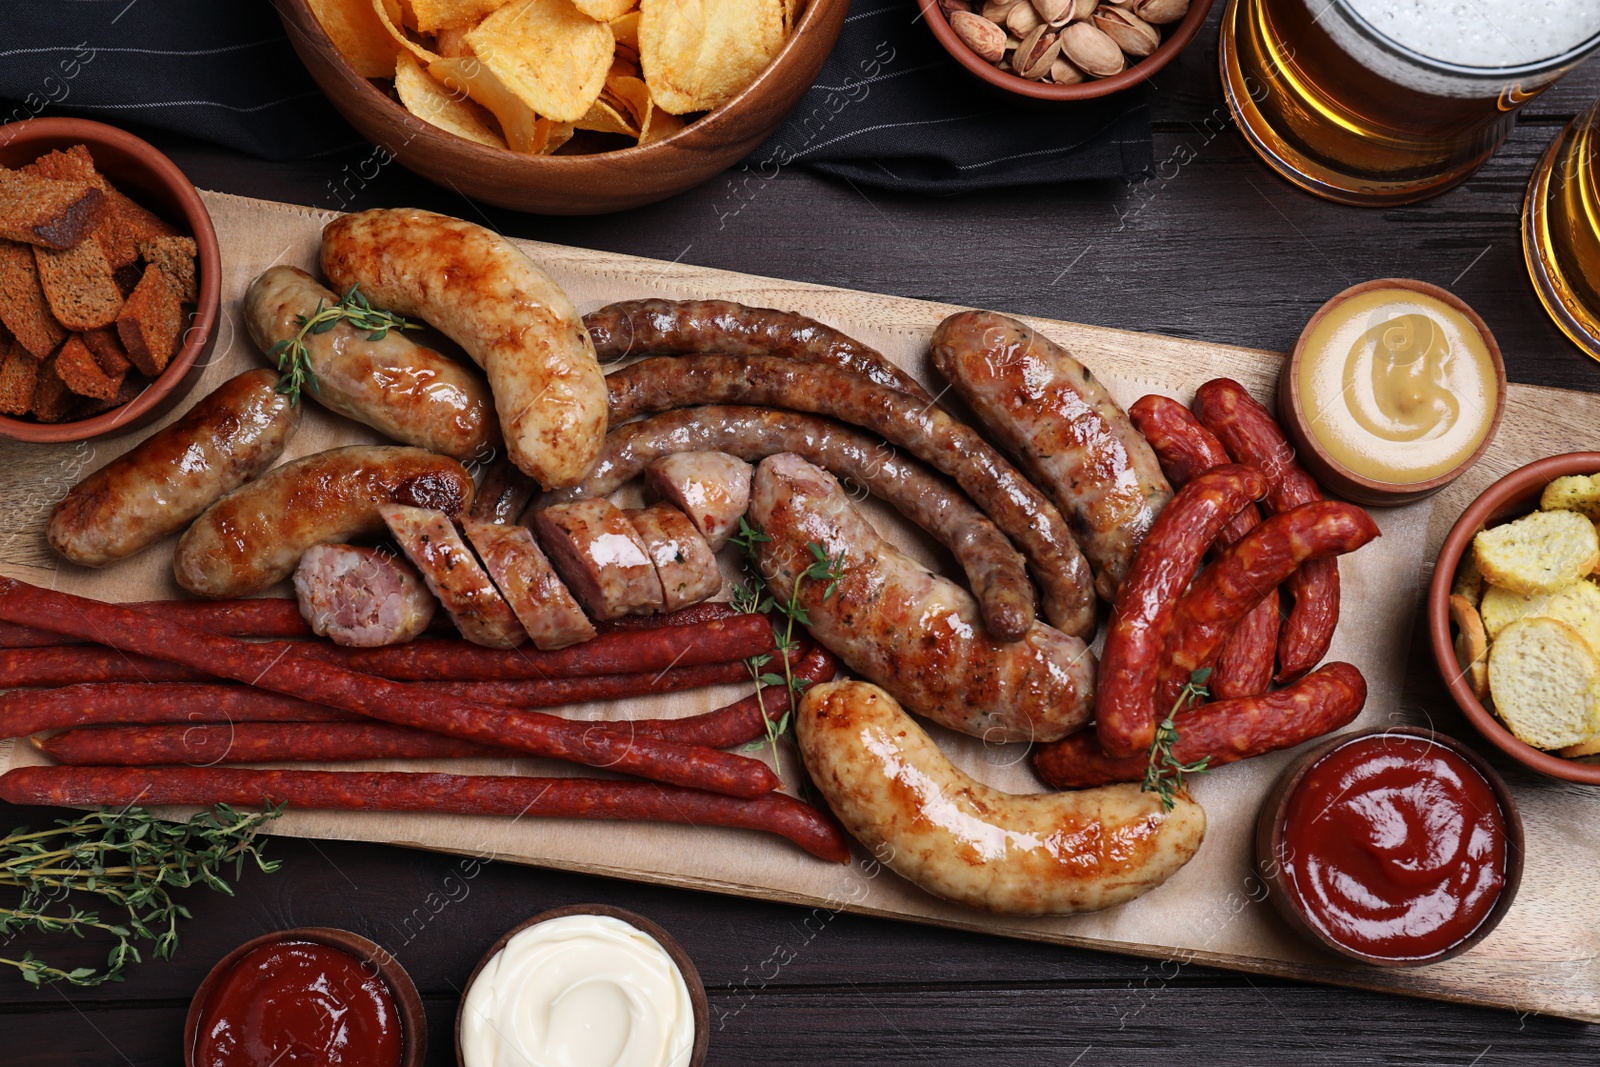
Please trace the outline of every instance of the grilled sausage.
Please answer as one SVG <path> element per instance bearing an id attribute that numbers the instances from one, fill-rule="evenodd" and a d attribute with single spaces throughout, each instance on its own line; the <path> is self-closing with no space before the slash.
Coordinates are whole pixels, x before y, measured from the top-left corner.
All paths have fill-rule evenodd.
<path id="1" fill-rule="evenodd" d="M 669 504 L 661 503 L 644 509 L 625 512 L 639 534 L 656 569 L 663 593 L 663 611 L 673 611 L 708 599 L 721 590 L 722 577 L 716 558 L 709 545 L 682 511 Z"/>
<path id="2" fill-rule="evenodd" d="M 955 480 L 1027 556 L 1044 593 L 1044 614 L 1055 626 L 1077 637 L 1094 629 L 1096 606 L 1092 575 L 1063 517 L 1053 504 L 972 428 L 954 419 L 939 408 L 832 366 L 802 364 L 776 357 L 732 357 L 701 355 L 640 361 L 608 376 L 613 423 L 647 412 L 708 403 L 757 403 L 823 414 L 872 429 Z"/>
<path id="3" fill-rule="evenodd" d="M 385 502 L 377 509 L 394 538 L 465 639 L 474 644 L 492 648 L 513 649 L 528 636 L 508 604 L 458 533 L 449 516 L 441 511 Z"/>
<path id="4" fill-rule="evenodd" d="M 588 641 L 596 636 L 596 630 L 564 584 L 559 579 L 529 530 L 521 525 L 467 518 L 462 523 L 465 534 L 497 587 L 536 647 L 542 650 L 555 650 Z"/>
<path id="5" fill-rule="evenodd" d="M 747 512 L 753 468 L 746 462 L 723 451 L 670 453 L 651 463 L 646 472 L 646 487 L 649 492 L 685 513 L 714 552 L 721 549 L 737 530 L 738 520 Z M 602 460 L 607 453 L 603 447 Z"/>
<path id="6" fill-rule="evenodd" d="M 308 333 L 302 338 L 315 378 L 315 387 L 306 391 L 326 408 L 372 427 L 392 440 L 464 460 L 487 455 L 499 441 L 500 433 L 487 383 L 459 363 L 391 329 L 374 341 L 372 333 L 339 319 L 328 331 Z M 263 353 L 270 355 L 275 345 L 299 335 L 302 321 L 340 298 L 299 268 L 278 264 L 252 280 L 243 300 L 243 318 L 251 337 Z"/>
<path id="7" fill-rule="evenodd" d="M 992 741 L 1053 740 L 1086 723 L 1093 702 L 1094 658 L 1082 641 L 1038 622 L 1020 642 L 998 643 L 981 632 L 974 598 L 956 584 L 934 574 L 879 537 L 832 475 L 798 457 L 784 454 L 761 461 L 753 483 L 751 518 L 770 539 L 759 544 L 757 567 L 776 597 L 793 595 L 807 615 L 810 634 L 862 676 L 884 687 L 913 711 L 953 729 Z M 836 564 L 837 580 L 801 576 L 815 561 L 813 545 Z"/>
<path id="8" fill-rule="evenodd" d="M 473 518 L 494 523 L 514 523 L 526 508 L 537 492 L 537 485 L 504 455 L 491 463 L 478 490 L 471 514 Z"/>
<path id="9" fill-rule="evenodd" d="M 196 404 L 186 415 L 80 482 L 53 508 L 48 527 L 48 542 L 65 558 L 80 565 L 98 567 L 126 558 L 178 530 L 225 495 L 275 464 L 299 423 L 299 410 L 274 388 L 278 375 L 260 368 L 233 377 Z"/>
<path id="10" fill-rule="evenodd" d="M 1064 349 L 1018 320 L 990 312 L 966 311 L 948 316 L 934 331 L 930 352 L 934 365 L 975 412 L 982 423 L 1050 495 L 1070 523 L 1095 572 L 1097 592 L 1113 601 L 1142 539 L 1173 493 L 1150 447 L 1104 387 Z"/>
<path id="11" fill-rule="evenodd" d="M 373 304 L 429 322 L 462 347 L 488 376 L 508 454 L 517 467 L 547 488 L 574 484 L 588 472 L 606 431 L 606 396 L 603 376 L 588 335 L 564 291 L 512 243 L 482 226 L 415 209 L 377 209 L 339 217 L 324 228 L 321 260 L 324 273 L 340 292 L 356 284 Z"/>
<path id="12" fill-rule="evenodd" d="M 243 596 L 261 591 L 289 576 L 305 550 L 313 545 L 380 535 L 385 529 L 377 506 L 385 501 L 437 509 L 456 516 L 472 504 L 474 485 L 466 470 L 457 461 L 419 449 L 396 446 L 351 446 L 309 455 L 277 468 L 219 500 L 196 519 L 177 544 L 173 571 L 179 584 L 192 593 L 215 598 Z"/>
<path id="13" fill-rule="evenodd" d="M 1206 831 L 1203 809 L 1180 794 L 1171 811 L 1162 812 L 1159 797 L 1129 784 L 1070 794 L 1010 795 L 975 780 L 953 765 L 920 727 L 886 692 L 865 683 L 841 680 L 808 688 L 797 715 L 797 744 L 814 784 L 847 829 L 887 866 L 934 895 L 991 912 L 1019 915 L 1059 915 L 1098 910 L 1128 901 L 1160 885 L 1194 856 Z"/>
<path id="14" fill-rule="evenodd" d="M 433 617 L 437 603 L 415 570 L 389 551 L 353 545 L 314 545 L 303 554 L 292 578 L 300 610 L 316 634 L 328 637 L 336 644 L 354 647 L 372 647 L 406 642 L 425 631 Z"/>
<path id="15" fill-rule="evenodd" d="M 605 499 L 593 499 L 552 506 L 537 513 L 535 520 L 536 535 L 554 567 L 572 593 L 595 620 L 608 620 L 632 613 L 641 614 L 662 610 L 663 593 L 659 576 L 642 538 L 623 512 Z"/>

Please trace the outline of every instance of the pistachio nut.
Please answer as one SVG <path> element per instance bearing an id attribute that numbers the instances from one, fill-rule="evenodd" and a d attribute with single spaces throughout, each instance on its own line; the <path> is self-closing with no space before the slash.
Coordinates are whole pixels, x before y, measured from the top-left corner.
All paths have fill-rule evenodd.
<path id="1" fill-rule="evenodd" d="M 1043 80 L 1048 74 L 1054 62 L 1059 56 L 1061 47 L 1058 33 L 1047 33 L 1035 47 L 1031 55 L 1031 62 L 1025 67 L 1018 69 L 1021 76 L 1029 80 Z"/>
<path id="2" fill-rule="evenodd" d="M 1187 14 L 1190 7 L 1190 0 L 1138 0 L 1133 9 L 1135 14 L 1151 25 L 1162 25 L 1179 21 Z"/>
<path id="3" fill-rule="evenodd" d="M 979 11 L 981 16 L 998 25 L 1004 25 L 1006 17 L 1012 7 L 1026 0 L 985 0 Z"/>
<path id="4" fill-rule="evenodd" d="M 1160 44 L 1160 31 L 1131 12 L 1123 8 L 1102 4 L 1096 11 L 1092 19 L 1093 25 L 1109 36 L 1127 55 L 1140 58 L 1150 55 Z"/>
<path id="5" fill-rule="evenodd" d="M 974 53 L 987 62 L 996 63 L 1004 57 L 1006 37 L 1005 32 L 993 22 L 969 11 L 957 11 L 950 15 L 949 20 L 951 27 L 960 38 Z"/>
<path id="6" fill-rule="evenodd" d="M 1021 77 L 1036 80 L 1034 69 L 1038 67 L 1037 78 L 1048 72 L 1049 59 L 1059 52 L 1056 34 L 1050 32 L 1046 24 L 1042 23 L 1020 41 L 1011 59 L 1014 70 Z"/>
<path id="7" fill-rule="evenodd" d="M 1016 37 L 1025 38 L 1037 28 L 1046 25 L 1044 21 L 1031 3 L 1023 2 L 1013 7 L 1006 17 L 1005 26 Z"/>
<path id="8" fill-rule="evenodd" d="M 1066 59 L 1058 55 L 1052 63 L 1049 72 L 1049 80 L 1057 84 L 1067 85 L 1081 82 L 1085 80 L 1085 74 Z"/>
<path id="9" fill-rule="evenodd" d="M 1075 9 L 1075 0 L 1032 0 L 1032 4 L 1039 16 L 1044 22 L 1063 26 L 1070 18 Z"/>
<path id="10" fill-rule="evenodd" d="M 1061 32 L 1062 53 L 1076 66 L 1089 75 L 1096 77 L 1108 77 L 1121 72 L 1126 66 L 1125 56 L 1118 44 L 1104 32 L 1089 22 L 1073 22 Z"/>

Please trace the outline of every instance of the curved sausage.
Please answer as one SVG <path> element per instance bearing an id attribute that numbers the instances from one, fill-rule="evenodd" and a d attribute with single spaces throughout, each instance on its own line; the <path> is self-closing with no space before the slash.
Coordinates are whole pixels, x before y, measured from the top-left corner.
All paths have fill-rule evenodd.
<path id="1" fill-rule="evenodd" d="M 722 575 L 716 559 L 709 545 L 682 511 L 669 504 L 661 503 L 644 509 L 625 512 L 639 534 L 656 569 L 663 593 L 663 610 L 671 612 L 708 599 L 722 589 Z"/>
<path id="2" fill-rule="evenodd" d="M 1095 625 L 1096 604 L 1092 574 L 1063 517 L 1053 504 L 972 428 L 954 419 L 941 409 L 832 366 L 802 364 L 776 357 L 732 357 L 701 355 L 643 360 L 608 376 L 612 422 L 621 422 L 638 414 L 707 403 L 745 403 L 766 404 L 826 415 L 872 429 L 953 479 L 1026 554 L 1044 593 L 1044 614 L 1056 627 L 1077 637 L 1091 633 Z"/>
<path id="3" fill-rule="evenodd" d="M 887 866 L 935 896 L 992 912 L 1017 915 L 1062 915 L 1103 909 L 1135 898 L 1161 884 L 1195 855 L 1205 834 L 1205 814 L 1197 804 L 1181 794 L 1167 813 L 1156 795 L 1127 784 L 1077 793 L 1012 795 L 986 785 L 959 770 L 886 692 L 862 682 L 842 681 L 811 686 L 797 714 L 797 744 L 814 784 L 848 831 Z"/>
<path id="4" fill-rule="evenodd" d="M 300 610 L 316 634 L 328 637 L 336 644 L 354 647 L 372 647 L 407 642 L 425 631 L 433 618 L 437 602 L 414 569 L 388 551 L 367 547 L 337 544 L 313 546 L 303 554 L 294 572 L 293 583 Z"/>
<path id="5" fill-rule="evenodd" d="M 643 614 L 661 610 L 663 602 L 662 584 L 644 541 L 625 514 L 606 499 L 591 499 L 556 505 L 536 513 L 535 524 L 538 540 L 567 587 L 595 620 L 603 621 L 629 614 Z"/>
<path id="6" fill-rule="evenodd" d="M 486 570 L 536 647 L 542 650 L 555 650 L 591 640 L 596 636 L 596 630 L 569 591 L 556 575 L 548 560 L 527 528 L 516 524 L 486 521 L 469 517 L 462 520 L 463 530 Z"/>
<path id="7" fill-rule="evenodd" d="M 747 512 L 753 468 L 745 461 L 721 451 L 697 451 L 667 454 L 649 465 L 645 474 L 647 491 L 685 513 L 714 552 L 721 549 L 737 530 L 738 520 Z M 599 463 L 603 461 L 607 451 L 603 447 Z"/>
<path id="8" fill-rule="evenodd" d="M 278 375 L 259 368 L 237 375 L 200 400 L 186 415 L 81 481 L 53 508 L 48 527 L 48 542 L 65 558 L 80 565 L 100 567 L 132 555 L 181 528 L 222 497 L 275 464 L 299 422 L 299 411 L 274 389 Z"/>
<path id="9" fill-rule="evenodd" d="M 315 387 L 306 391 L 324 407 L 374 428 L 390 439 L 464 460 L 488 454 L 500 438 L 488 384 L 462 365 L 392 329 L 379 339 L 341 319 L 325 332 L 307 334 L 303 340 L 315 379 Z M 253 341 L 264 354 L 300 333 L 299 318 L 310 318 L 321 307 L 332 306 L 341 298 L 299 268 L 280 264 L 269 268 L 250 283 L 243 300 L 243 319 Z"/>
<path id="10" fill-rule="evenodd" d="M 661 458 L 680 452 L 723 451 L 753 462 L 784 451 L 793 453 L 840 476 L 856 499 L 868 492 L 882 499 L 949 549 L 961 565 L 982 609 L 984 626 L 998 640 L 1015 640 L 1029 632 L 1035 621 L 1035 594 L 1022 557 L 1003 534 L 955 485 L 913 459 L 905 458 L 884 440 L 832 420 L 764 407 L 710 405 L 671 411 L 617 427 L 609 435 L 593 471 L 581 485 L 552 495 L 553 499 L 607 496 Z"/>
<path id="11" fill-rule="evenodd" d="M 1281 690 L 1253 697 L 1222 700 L 1180 713 L 1176 720 L 1178 739 L 1171 748 L 1174 759 L 1186 765 L 1207 758 L 1207 769 L 1300 744 L 1349 725 L 1363 709 L 1367 693 L 1366 681 L 1353 665 L 1335 661 Z M 1107 755 L 1092 734 L 1085 732 L 1039 748 L 1033 756 L 1038 773 L 1048 784 L 1061 789 L 1081 789 L 1142 780 L 1149 764 L 1146 754 L 1120 758 Z"/>
<path id="12" fill-rule="evenodd" d="M 1265 491 L 1265 480 L 1254 468 L 1233 464 L 1207 471 L 1183 487 L 1151 527 L 1118 596 L 1102 652 L 1101 687 L 1096 709 L 1096 731 L 1101 745 L 1115 756 L 1133 756 L 1146 752 L 1154 739 L 1156 724 L 1168 709 L 1155 707 L 1158 677 L 1179 596 L 1192 579 L 1207 549 L 1234 516 Z"/>
<path id="13" fill-rule="evenodd" d="M 998 643 L 980 631 L 976 602 L 964 589 L 928 570 L 879 537 L 832 475 L 798 457 L 785 454 L 763 459 L 754 478 L 751 519 L 770 539 L 758 545 L 757 567 L 776 598 L 794 598 L 807 615 L 809 633 L 857 673 L 882 686 L 912 710 L 950 728 L 991 741 L 1053 740 L 1085 724 L 1093 703 L 1094 657 L 1082 641 L 1038 622 L 1019 642 Z M 839 565 L 837 583 L 815 578 L 796 579 L 814 563 L 813 545 Z"/>
<path id="14" fill-rule="evenodd" d="M 966 311 L 948 316 L 935 330 L 929 351 L 934 365 L 975 412 L 980 421 L 1049 495 L 1068 519 L 1096 575 L 1096 590 L 1108 601 L 1114 600 L 1141 541 L 1173 493 L 1150 447 L 1106 389 L 1063 348 L 1016 319 L 990 312 Z"/>
<path id="15" fill-rule="evenodd" d="M 471 512 L 472 518 L 494 523 L 515 523 L 537 492 L 537 485 L 505 456 L 501 456 L 490 465 L 479 487 Z"/>
<path id="16" fill-rule="evenodd" d="M 377 507 L 391 501 L 460 515 L 472 504 L 474 489 L 471 477 L 458 461 L 414 448 L 395 446 L 351 446 L 309 455 L 281 466 L 218 501 L 196 519 L 177 544 L 173 572 L 180 586 L 198 595 L 216 598 L 242 596 L 263 590 L 289 576 L 305 550 L 315 544 L 348 541 L 382 534 L 385 528 Z"/>
<path id="17" fill-rule="evenodd" d="M 441 511 L 392 503 L 381 503 L 377 509 L 394 538 L 465 639 L 479 646 L 503 649 L 516 648 L 527 636 L 505 599 L 455 529 L 450 517 Z"/>
<path id="18" fill-rule="evenodd" d="M 925 389 L 911 376 L 870 347 L 833 328 L 798 313 L 742 305 L 732 301 L 642 299 L 611 303 L 583 317 L 601 362 L 608 363 L 631 357 L 707 353 L 741 356 L 772 355 L 810 363 L 830 363 L 882 385 L 932 403 Z"/>
<path id="19" fill-rule="evenodd" d="M 461 346 L 488 376 L 508 454 L 517 467 L 547 488 L 575 484 L 588 472 L 606 431 L 606 394 L 603 376 L 586 330 L 564 291 L 514 244 L 482 226 L 416 209 L 376 209 L 339 217 L 324 227 L 321 262 L 324 273 L 341 292 L 356 284 L 373 304 L 427 321 Z"/>

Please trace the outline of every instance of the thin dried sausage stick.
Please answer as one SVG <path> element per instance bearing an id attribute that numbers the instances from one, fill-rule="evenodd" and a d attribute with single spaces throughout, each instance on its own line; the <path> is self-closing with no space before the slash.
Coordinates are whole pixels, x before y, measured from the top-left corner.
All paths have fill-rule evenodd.
<path id="1" fill-rule="evenodd" d="M 873 349 L 835 329 L 798 313 L 750 307 L 726 300 L 671 301 L 658 298 L 615 302 L 583 317 L 602 364 L 632 357 L 711 353 L 739 356 L 776 356 L 808 363 L 832 364 L 880 384 L 931 403 L 932 398 L 916 380 Z"/>
<path id="2" fill-rule="evenodd" d="M 1253 697 L 1218 701 L 1183 713 L 1178 721 L 1179 740 L 1171 747 L 1174 758 L 1186 764 L 1208 758 L 1208 769 L 1293 746 L 1342 728 L 1356 719 L 1364 705 L 1368 688 L 1358 669 L 1347 663 L 1333 662 L 1280 691 Z M 1086 731 L 1036 749 L 1034 762 L 1041 779 L 1059 789 L 1091 788 L 1119 782 L 1140 782 L 1146 773 L 1148 756 L 1114 757 L 1103 751 L 1094 735 Z"/>
<path id="3" fill-rule="evenodd" d="M 763 763 L 702 748 L 674 745 L 648 738 L 621 739 L 578 723 L 536 712 L 508 716 L 502 707 L 449 697 L 418 695 L 408 688 L 382 678 L 349 671 L 296 654 L 290 647 L 251 643 L 194 630 L 121 607 L 0 577 L 0 619 L 55 629 L 123 649 L 214 672 L 223 677 L 380 719 L 488 744 L 501 744 L 527 752 L 732 795 L 755 796 L 778 787 L 780 779 Z M 390 650 L 338 650 L 368 652 Z"/>
<path id="4" fill-rule="evenodd" d="M 33 766 L 15 769 L 0 777 L 0 798 L 12 803 L 65 806 L 206 805 L 225 803 L 244 808 L 281 803 L 292 809 L 395 811 L 524 817 L 555 817 L 651 821 L 741 828 L 781 834 L 821 859 L 843 863 L 849 860 L 849 847 L 839 827 L 825 815 L 791 796 L 769 793 L 753 799 L 740 799 L 653 783 L 602 779 L 464 775 L 399 772 Z"/>
<path id="5" fill-rule="evenodd" d="M 1099 674 L 1100 688 L 1095 710 L 1097 736 L 1106 750 L 1121 757 L 1143 754 L 1152 743 L 1158 718 L 1156 704 L 1157 682 L 1178 599 L 1221 529 L 1241 510 L 1265 491 L 1264 479 L 1254 468 L 1231 464 L 1205 472 L 1179 490 L 1151 527 L 1119 592 L 1103 648 Z"/>
<path id="6" fill-rule="evenodd" d="M 1220 700 L 1261 695 L 1270 688 L 1275 664 L 1280 620 L 1279 593 L 1275 587 L 1236 625 L 1225 641 L 1207 685 L 1212 696 Z"/>
<path id="7" fill-rule="evenodd" d="M 0 650 L 0 688 L 70 686 L 78 683 L 123 682 L 190 682 L 214 680 L 214 676 L 201 670 L 96 645 L 77 644 Z"/>

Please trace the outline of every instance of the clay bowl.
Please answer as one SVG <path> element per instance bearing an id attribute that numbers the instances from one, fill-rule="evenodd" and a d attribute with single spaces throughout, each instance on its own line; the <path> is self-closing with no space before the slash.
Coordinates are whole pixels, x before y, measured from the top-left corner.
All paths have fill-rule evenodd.
<path id="1" fill-rule="evenodd" d="M 1296 447 L 1298 458 L 1320 483 L 1335 494 L 1357 503 L 1379 506 L 1399 505 L 1430 497 L 1461 476 L 1489 449 L 1503 418 L 1507 385 L 1506 373 L 1501 350 L 1486 323 L 1470 306 L 1448 291 L 1425 282 L 1410 279 L 1384 278 L 1358 284 L 1337 294 L 1322 305 L 1307 323 L 1281 372 L 1278 385 L 1278 409 L 1285 431 Z M 1457 466 L 1434 478 L 1416 482 L 1400 483 L 1381 482 L 1355 473 L 1334 459 L 1310 430 L 1300 393 L 1299 371 L 1302 355 L 1312 330 L 1332 310 L 1346 299 L 1377 289 L 1407 289 L 1435 298 L 1460 312 L 1482 335 L 1495 372 L 1497 399 L 1489 430 L 1477 448 Z"/>
<path id="2" fill-rule="evenodd" d="M 1589 758 L 1571 759 L 1534 748 L 1517 739 L 1474 695 L 1457 664 L 1453 647 L 1448 601 L 1455 573 L 1474 536 L 1481 530 L 1537 509 L 1540 493 L 1551 480 L 1564 475 L 1600 473 L 1600 452 L 1580 452 L 1549 457 L 1521 467 L 1492 484 L 1465 510 L 1447 535 L 1436 562 L 1427 598 L 1427 621 L 1431 645 L 1439 673 L 1457 706 L 1483 737 L 1520 764 L 1547 776 L 1573 782 L 1600 785 L 1600 763 Z"/>
<path id="3" fill-rule="evenodd" d="M 702 979 L 688 954 L 674 938 L 658 925 L 630 911 L 601 904 L 585 904 L 560 907 L 540 913 L 508 930 L 483 954 L 462 989 L 462 996 L 455 1023 L 455 1050 L 457 1067 L 465 1067 L 461 1048 L 460 1033 L 466 995 L 487 963 L 502 950 L 512 937 L 526 929 L 549 920 L 580 914 L 607 916 L 628 923 L 652 937 L 663 947 L 679 969 L 688 988 L 694 1017 L 695 1037 L 688 1067 L 703 1067 L 709 1045 L 709 1001 Z"/>
<path id="4" fill-rule="evenodd" d="M 809 0 L 779 54 L 749 86 L 722 106 L 686 126 L 681 132 L 650 145 L 594 154 L 531 156 L 470 142 L 419 120 L 376 84 L 358 75 L 322 29 L 307 0 L 284 0 L 276 6 L 296 52 L 330 101 L 360 133 L 423 178 L 491 204 L 520 211 L 557 215 L 583 215 L 619 211 L 659 201 L 699 185 L 740 160 L 772 134 L 817 77 L 843 26 L 850 0 Z"/>
<path id="5" fill-rule="evenodd" d="M 1520 886 L 1524 866 L 1525 842 L 1524 826 L 1516 802 L 1505 782 L 1483 758 L 1456 740 L 1433 731 L 1405 726 L 1343 733 L 1318 744 L 1292 763 L 1277 781 L 1262 806 L 1256 825 L 1255 850 L 1257 872 L 1266 884 L 1275 909 L 1297 934 L 1346 958 L 1371 965 L 1389 968 L 1413 967 L 1442 962 L 1472 949 L 1491 933 L 1511 907 Z M 1480 772 L 1495 794 L 1504 817 L 1507 840 L 1507 866 L 1505 882 L 1495 904 L 1478 928 L 1465 940 L 1445 951 L 1426 958 L 1401 960 L 1368 955 L 1334 941 L 1307 920 L 1296 905 L 1295 895 L 1285 884 L 1282 844 L 1290 796 L 1313 765 L 1337 748 L 1358 739 L 1376 735 L 1399 735 L 1423 738 L 1447 746 Z"/>
<path id="6" fill-rule="evenodd" d="M 145 141 L 113 127 L 81 118 L 32 118 L 0 128 L 0 166 L 16 169 L 51 151 L 83 143 L 100 171 L 119 190 L 196 239 L 199 297 L 179 349 L 161 375 L 131 402 L 82 420 L 49 424 L 0 415 L 0 436 L 33 443 L 60 443 L 115 436 L 145 425 L 165 414 L 189 392 L 199 377 L 218 322 L 221 268 L 220 254 L 213 224 L 193 185 L 169 159 Z"/>
<path id="7" fill-rule="evenodd" d="M 389 952 L 370 940 L 352 932 L 336 928 L 306 927 L 273 932 L 248 941 L 227 954 L 212 968 L 195 993 L 186 1016 L 184 1028 L 184 1067 L 195 1067 L 193 1055 L 198 1026 L 207 1001 L 221 977 L 249 952 L 262 945 L 285 940 L 310 941 L 343 951 L 375 969 L 392 994 L 402 1024 L 403 1042 L 401 1067 L 421 1067 L 427 1060 L 427 1022 L 421 999 L 408 973 Z"/>
<path id="8" fill-rule="evenodd" d="M 936 0 L 918 0 L 923 19 L 944 49 L 967 71 L 984 83 L 1003 92 L 1035 101 L 1058 102 L 1089 100 L 1113 94 L 1144 82 L 1166 66 L 1189 45 L 1204 23 L 1212 5 L 1212 0 L 1192 0 L 1187 14 L 1178 22 L 1158 27 L 1162 31 L 1163 41 L 1148 57 L 1131 62 L 1119 75 L 1067 85 L 1031 81 L 999 70 L 996 66 L 983 60 L 957 36 Z"/>

